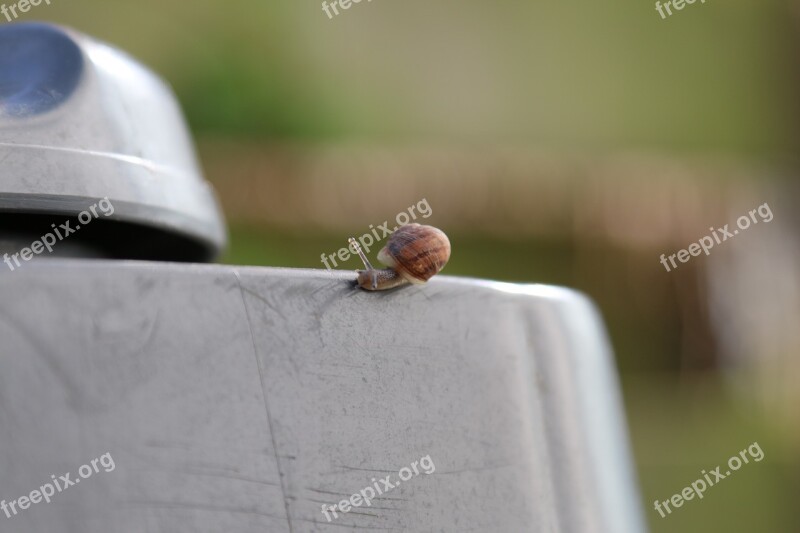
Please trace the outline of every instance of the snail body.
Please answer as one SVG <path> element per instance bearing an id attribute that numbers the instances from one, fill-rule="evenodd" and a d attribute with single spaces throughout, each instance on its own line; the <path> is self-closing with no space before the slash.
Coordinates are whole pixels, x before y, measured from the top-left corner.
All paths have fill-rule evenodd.
<path id="1" fill-rule="evenodd" d="M 400 227 L 389 238 L 385 247 L 378 252 L 378 260 L 389 268 L 374 269 L 354 238 L 350 238 L 349 242 L 364 263 L 366 269 L 358 271 L 357 283 L 361 288 L 372 291 L 389 289 L 406 284 L 422 284 L 443 269 L 450 257 L 451 248 L 449 240 L 445 233 L 435 227 L 412 223 Z"/>

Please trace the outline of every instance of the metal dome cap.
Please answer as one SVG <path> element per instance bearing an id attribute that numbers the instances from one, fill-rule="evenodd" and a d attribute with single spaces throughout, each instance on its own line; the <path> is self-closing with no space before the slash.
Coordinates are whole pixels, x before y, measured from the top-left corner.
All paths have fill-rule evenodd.
<path id="1" fill-rule="evenodd" d="M 0 26 L 0 221 L 0 226 L 23 225 L 49 217 L 75 216 L 103 198 L 113 205 L 113 214 L 102 219 L 103 230 L 94 232 L 95 245 L 118 257 L 194 261 L 211 260 L 225 247 L 226 233 L 223 218 L 212 188 L 203 178 L 183 115 L 170 88 L 152 72 L 121 51 L 67 28 L 41 23 L 17 23 Z"/>

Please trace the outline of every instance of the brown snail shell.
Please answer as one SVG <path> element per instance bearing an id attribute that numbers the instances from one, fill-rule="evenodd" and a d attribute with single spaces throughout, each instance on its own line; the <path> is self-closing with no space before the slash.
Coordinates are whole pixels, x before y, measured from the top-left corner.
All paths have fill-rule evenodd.
<path id="1" fill-rule="evenodd" d="M 450 241 L 444 232 L 432 226 L 422 225 L 414 223 L 402 226 L 391 235 L 385 247 L 378 252 L 378 261 L 394 269 L 404 278 L 412 284 L 422 284 L 442 270 L 449 260 L 451 251 Z"/>
<path id="2" fill-rule="evenodd" d="M 390 236 L 385 247 L 378 252 L 378 259 L 390 268 L 384 269 L 374 269 L 354 239 L 349 240 L 364 263 L 367 270 L 359 271 L 357 284 L 365 290 L 385 290 L 407 283 L 422 284 L 442 270 L 449 260 L 451 251 L 450 241 L 444 232 L 432 226 L 411 223 L 400 227 Z"/>

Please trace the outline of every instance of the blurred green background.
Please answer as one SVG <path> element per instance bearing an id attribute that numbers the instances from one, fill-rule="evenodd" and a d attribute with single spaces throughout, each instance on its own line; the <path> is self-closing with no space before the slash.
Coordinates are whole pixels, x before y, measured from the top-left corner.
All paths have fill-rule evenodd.
<path id="1" fill-rule="evenodd" d="M 662 21 L 651 2 L 419 0 L 362 2 L 330 20 L 318 2 L 174 0 L 54 0 L 53 6 L 34 8 L 23 20 L 41 19 L 67 24 L 127 50 L 171 82 L 186 112 L 207 174 L 216 187 L 230 225 L 230 247 L 223 261 L 239 264 L 322 268 L 320 256 L 345 246 L 348 235 L 364 233 L 425 198 L 434 214 L 424 221 L 444 228 L 451 237 L 454 252 L 446 274 L 564 285 L 587 292 L 603 311 L 616 352 L 646 514 L 653 532 L 800 531 L 800 419 L 798 408 L 800 289 L 796 182 L 800 77 L 797 4 L 786 0 L 699 2 Z M 661 253 L 670 254 L 767 201 L 776 218 L 668 273 L 659 263 Z M 766 455 L 663 520 L 653 509 L 654 499 L 664 500 L 756 440 Z M 342 268 L 358 268 L 353 258 Z"/>

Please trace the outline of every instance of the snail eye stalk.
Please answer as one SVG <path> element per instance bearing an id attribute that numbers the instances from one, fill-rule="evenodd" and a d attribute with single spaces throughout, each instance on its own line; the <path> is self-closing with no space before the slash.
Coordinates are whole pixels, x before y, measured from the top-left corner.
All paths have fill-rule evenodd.
<path id="1" fill-rule="evenodd" d="M 354 251 L 358 254 L 365 266 L 366 270 L 373 270 L 373 267 L 366 256 L 363 252 L 359 244 L 354 238 L 351 237 L 347 240 L 352 247 Z"/>

